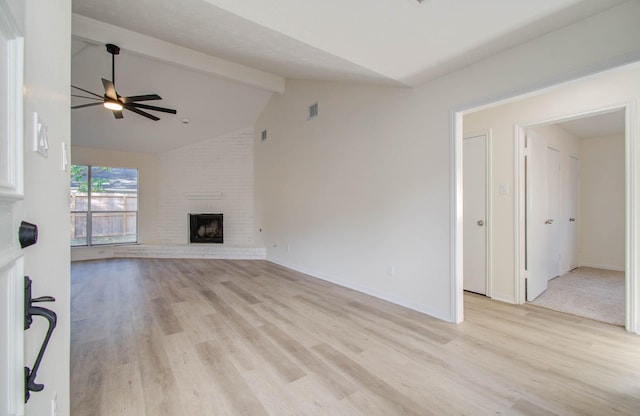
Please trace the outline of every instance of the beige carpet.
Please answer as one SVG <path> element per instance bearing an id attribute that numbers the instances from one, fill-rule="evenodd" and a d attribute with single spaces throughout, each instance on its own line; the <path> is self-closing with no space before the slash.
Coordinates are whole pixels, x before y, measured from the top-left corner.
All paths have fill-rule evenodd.
<path id="1" fill-rule="evenodd" d="M 604 270 L 584 267 L 576 269 L 562 276 L 549 281 L 548 288 L 543 294 L 530 303 L 539 306 L 616 325 L 624 326 L 624 272 Z"/>

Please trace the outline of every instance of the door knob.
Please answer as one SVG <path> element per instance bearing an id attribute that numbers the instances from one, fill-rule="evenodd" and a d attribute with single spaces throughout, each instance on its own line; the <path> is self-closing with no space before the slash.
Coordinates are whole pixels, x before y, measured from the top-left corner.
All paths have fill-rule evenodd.
<path id="1" fill-rule="evenodd" d="M 545 222 L 545 224 L 553 224 L 554 220 L 552 219 L 547 219 Z"/>
<path id="2" fill-rule="evenodd" d="M 482 220 L 478 220 L 477 223 L 478 226 L 482 226 L 484 225 L 484 221 Z"/>
<path id="3" fill-rule="evenodd" d="M 574 222 L 577 220 L 575 218 L 571 217 L 570 219 L 569 217 L 569 222 Z"/>

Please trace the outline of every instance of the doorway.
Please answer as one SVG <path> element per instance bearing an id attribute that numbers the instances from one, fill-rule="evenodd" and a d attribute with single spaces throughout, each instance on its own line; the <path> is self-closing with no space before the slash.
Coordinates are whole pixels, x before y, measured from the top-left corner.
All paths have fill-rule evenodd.
<path id="1" fill-rule="evenodd" d="M 625 162 L 624 158 L 625 112 L 620 109 L 586 117 L 572 118 L 568 121 L 560 120 L 548 125 L 527 128 L 525 140 L 526 178 L 525 182 L 527 258 L 525 276 L 526 300 L 535 305 L 578 316 L 624 326 L 625 292 L 624 270 L 625 266 Z M 546 154 L 540 151 L 546 146 Z"/>
<path id="2" fill-rule="evenodd" d="M 568 120 L 569 115 L 578 114 L 589 116 L 620 110 L 625 114 L 624 146 L 625 150 L 625 216 L 627 227 L 624 238 L 625 266 L 625 297 L 628 301 L 625 310 L 625 326 L 629 331 L 640 333 L 640 314 L 638 308 L 637 259 L 634 253 L 638 243 L 638 229 L 637 225 L 639 194 L 635 170 L 640 158 L 636 148 L 638 140 L 637 121 L 637 109 L 634 101 L 626 101 L 629 89 L 640 71 L 637 64 L 608 71 L 522 97 L 518 97 L 496 103 L 461 111 L 455 113 L 456 141 L 454 145 L 455 165 L 453 182 L 456 198 L 455 211 L 456 223 L 452 230 L 454 241 L 456 278 L 452 283 L 455 288 L 452 293 L 455 320 L 461 321 L 463 316 L 463 246 L 464 238 L 462 214 L 463 210 L 463 138 L 468 131 L 492 130 L 492 178 L 489 186 L 495 191 L 491 193 L 492 210 L 487 215 L 494 218 L 491 224 L 492 240 L 490 249 L 495 254 L 489 257 L 491 273 L 487 278 L 491 284 L 491 298 L 511 303 L 521 304 L 526 301 L 525 271 L 526 249 L 522 235 L 526 232 L 525 220 L 526 208 L 523 192 L 525 176 L 524 161 L 524 128 Z M 576 254 L 566 253 L 562 260 L 566 263 L 566 268 L 576 264 Z M 567 221 L 578 216 L 564 212 Z M 569 234 L 565 237 L 569 242 L 579 237 Z M 579 163 L 579 155 L 573 155 L 575 163 Z"/>

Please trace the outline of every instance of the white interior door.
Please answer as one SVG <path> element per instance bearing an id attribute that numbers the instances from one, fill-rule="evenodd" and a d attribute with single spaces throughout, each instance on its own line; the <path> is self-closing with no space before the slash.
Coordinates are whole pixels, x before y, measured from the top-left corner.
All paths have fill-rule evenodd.
<path id="1" fill-rule="evenodd" d="M 486 242 L 486 196 L 487 192 L 486 177 L 486 147 L 487 139 L 486 135 L 478 136 L 464 139 L 463 156 L 463 209 L 464 273 L 463 286 L 464 290 L 487 295 L 486 256 L 487 251 Z"/>
<path id="2" fill-rule="evenodd" d="M 580 239 L 579 230 L 579 223 L 580 179 L 580 160 L 572 155 L 569 159 L 569 173 L 570 183 L 568 207 L 569 213 L 568 223 L 567 229 L 568 240 L 569 270 L 579 267 L 579 243 Z"/>
<path id="3" fill-rule="evenodd" d="M 548 256 L 547 210 L 548 206 L 547 177 L 547 168 L 546 164 L 547 152 L 546 140 L 532 131 L 527 131 L 526 138 L 526 147 L 527 153 L 525 161 L 526 169 L 526 270 L 526 301 L 532 301 L 547 289 L 549 265 Z"/>
<path id="4" fill-rule="evenodd" d="M 560 152 L 556 149 L 547 146 L 547 154 L 546 163 L 547 173 L 546 177 L 547 189 L 547 217 L 545 221 L 547 236 L 548 269 L 547 278 L 549 280 L 560 275 L 562 248 L 565 243 L 566 236 L 564 226 L 563 198 L 562 185 L 561 160 Z"/>
<path id="5" fill-rule="evenodd" d="M 20 27 L 12 13 L 13 9 L 3 1 L 0 5 L 0 415 L 24 415 L 24 310 L 23 306 L 24 290 L 23 263 L 22 254 L 17 242 L 18 224 L 23 215 L 22 144 L 22 76 L 23 62 L 22 58 L 23 44 Z"/>

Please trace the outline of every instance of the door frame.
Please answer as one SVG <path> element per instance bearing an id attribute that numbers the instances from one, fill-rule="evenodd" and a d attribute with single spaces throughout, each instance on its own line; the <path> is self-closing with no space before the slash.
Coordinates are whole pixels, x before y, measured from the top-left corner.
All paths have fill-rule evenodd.
<path id="1" fill-rule="evenodd" d="M 6 298 L 0 301 L 0 319 L 4 320 L 4 332 L 0 337 L 0 342 L 7 343 L 0 359 L 7 370 L 6 374 L 0 375 L 2 394 L 6 401 L 0 399 L 0 412 L 5 412 L 10 415 L 24 415 L 24 303 L 24 265 L 23 254 L 17 242 L 18 225 L 23 213 L 24 187 L 23 148 L 24 144 L 23 127 L 23 99 L 24 47 L 23 29 L 16 13 L 20 10 L 14 10 L 5 2 L 0 2 L 0 31 L 6 42 L 6 59 L 7 95 L 6 122 L 6 132 L 6 143 L 2 143 L 0 150 L 5 156 L 5 171 L 0 173 L 0 202 L 2 214 L 0 218 L 0 229 L 15 238 L 4 238 L 0 247 L 0 272 L 6 279 Z"/>
<path id="2" fill-rule="evenodd" d="M 450 219 L 450 302 L 450 322 L 461 323 L 464 319 L 463 270 L 462 175 L 463 119 L 466 114 L 517 101 L 564 86 L 580 77 L 575 77 L 557 84 L 535 88 L 529 91 L 507 96 L 490 98 L 483 102 L 452 108 L 450 115 L 451 136 L 450 145 Z M 640 263 L 634 254 L 640 249 L 640 162 L 640 134 L 637 99 L 633 99 L 608 108 L 608 109 L 625 108 L 625 220 L 626 224 L 625 245 L 625 330 L 640 335 L 640 283 L 638 279 L 640 275 Z M 520 188 L 514 200 L 514 252 L 515 300 L 521 304 L 523 296 L 522 268 L 524 264 L 523 249 L 521 239 L 524 207 Z M 515 140 L 514 147 L 515 158 L 514 175 L 514 187 L 522 188 L 520 184 L 524 178 L 519 155 L 523 150 L 520 140 Z M 595 71 L 588 76 L 596 76 L 618 70 L 625 65 L 602 71 Z M 520 138 L 523 125 L 515 125 L 514 130 L 514 138 Z M 606 107 L 590 111 L 586 110 L 584 114 L 606 111 Z"/>
<path id="3" fill-rule="evenodd" d="M 491 236 L 492 214 L 491 208 L 492 182 L 492 129 L 487 129 L 474 132 L 464 135 L 462 145 L 464 149 L 464 140 L 479 136 L 485 136 L 485 292 L 485 296 L 492 298 L 491 281 L 491 273 L 492 269 L 491 256 Z"/>
<path id="4" fill-rule="evenodd" d="M 525 246 L 524 242 L 525 231 L 526 189 L 524 185 L 524 158 L 525 154 L 524 145 L 526 130 L 528 129 L 621 110 L 625 111 L 625 330 L 640 334 L 636 313 L 638 300 L 637 291 L 638 263 L 634 255 L 638 246 L 638 234 L 635 229 L 638 219 L 637 210 L 639 206 L 635 192 L 637 169 L 635 165 L 639 158 L 636 154 L 638 134 L 635 128 L 638 122 L 635 102 L 627 102 L 611 106 L 605 106 L 566 116 L 552 118 L 514 125 L 515 152 L 514 183 L 517 189 L 515 234 L 514 238 L 518 243 L 518 254 L 515 259 L 515 300 L 518 305 L 526 302 L 525 291 Z"/>
<path id="5" fill-rule="evenodd" d="M 577 161 L 578 165 L 578 182 L 575 186 L 570 186 L 572 191 L 577 190 L 577 199 L 577 204 L 579 210 L 580 206 L 580 202 L 582 193 L 579 182 L 581 167 L 581 161 L 582 159 L 580 155 L 576 155 L 572 153 L 569 153 L 569 169 L 570 183 L 572 180 L 571 175 L 572 177 L 571 166 L 572 160 Z M 569 271 L 570 271 L 578 267 L 580 262 L 579 257 L 579 251 L 577 256 L 574 257 L 575 252 L 570 253 L 570 258 L 568 263 L 568 267 Z M 575 242 L 574 251 L 577 246 L 578 250 L 580 246 L 581 232 L 580 227 L 577 227 L 577 241 Z M 575 214 L 578 218 L 581 225 L 582 219 L 579 213 Z M 570 261 L 574 258 L 575 262 Z"/>

